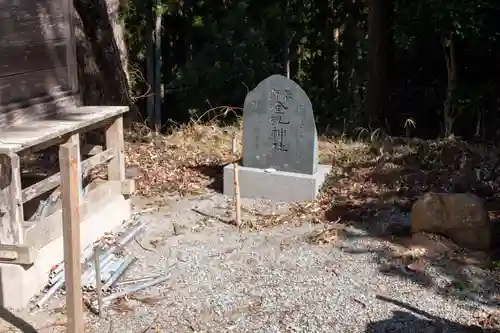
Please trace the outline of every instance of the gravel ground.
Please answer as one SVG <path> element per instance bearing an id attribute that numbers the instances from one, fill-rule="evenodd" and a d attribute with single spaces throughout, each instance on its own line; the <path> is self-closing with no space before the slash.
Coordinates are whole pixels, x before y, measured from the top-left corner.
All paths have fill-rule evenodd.
<path id="1" fill-rule="evenodd" d="M 364 230 L 350 229 L 349 234 L 339 245 L 316 245 L 308 243 L 307 236 L 312 232 L 325 226 L 308 224 L 296 225 L 288 224 L 261 231 L 240 231 L 217 220 L 195 212 L 192 208 L 210 215 L 216 213 L 218 207 L 228 205 L 227 198 L 216 194 L 203 198 L 168 199 L 152 203 L 164 206 L 157 212 L 137 215 L 136 219 L 147 221 L 147 231 L 126 248 L 140 259 L 127 274 L 126 279 L 157 273 L 167 273 L 170 277 L 166 283 L 138 293 L 140 297 L 150 296 L 155 299 L 149 304 L 131 299 L 118 310 L 109 309 L 104 319 L 99 321 L 94 314 L 87 313 L 87 332 L 177 332 L 263 332 L 339 332 L 456 332 L 475 332 L 469 325 L 477 322 L 476 316 L 487 309 L 478 302 L 443 295 L 436 290 L 398 275 L 382 274 L 380 268 L 383 260 L 375 249 L 385 246 L 383 242 L 367 236 Z M 62 297 L 51 301 L 47 308 L 34 313 L 17 313 L 36 328 L 44 327 L 43 332 L 65 332 L 65 327 L 48 327 L 52 323 L 65 321 L 64 312 L 54 310 L 64 301 Z M 256 208 L 260 212 L 279 211 L 288 208 L 284 205 L 244 200 L 243 206 Z M 150 202 L 136 199 L 136 210 L 143 210 Z M 435 280 L 444 279 L 439 272 L 430 270 Z M 367 248 L 371 251 L 352 251 Z"/>

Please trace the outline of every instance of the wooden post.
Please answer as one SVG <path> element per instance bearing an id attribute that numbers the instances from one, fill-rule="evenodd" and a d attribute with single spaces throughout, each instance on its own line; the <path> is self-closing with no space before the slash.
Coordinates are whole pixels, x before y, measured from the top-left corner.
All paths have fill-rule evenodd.
<path id="1" fill-rule="evenodd" d="M 108 165 L 108 180 L 119 181 L 125 181 L 125 172 L 124 149 L 123 124 L 123 118 L 120 116 L 107 128 L 106 133 L 106 149 L 112 148 L 114 149 L 115 155 Z"/>
<path id="2" fill-rule="evenodd" d="M 1 229 L 0 242 L 4 244 L 9 244 L 22 245 L 24 242 L 24 220 L 22 200 L 21 170 L 20 163 L 20 157 L 16 154 L 12 153 L 7 155 L 0 155 L 0 199 Z"/>
<path id="3" fill-rule="evenodd" d="M 239 186 L 238 164 L 237 153 L 236 137 L 237 136 L 233 135 L 232 146 L 233 161 L 234 171 L 234 186 L 235 206 L 236 214 L 235 218 L 236 226 L 239 227 L 241 226 L 241 204 Z"/>
<path id="4" fill-rule="evenodd" d="M 65 283 L 66 289 L 66 301 L 68 316 L 67 328 L 69 333 L 84 333 L 83 310 L 83 303 L 81 287 L 80 246 L 80 191 L 79 156 L 79 147 L 71 138 L 68 142 L 60 146 L 59 153 L 59 159 L 61 179 L 62 209 L 63 234 L 64 252 Z"/>
<path id="5" fill-rule="evenodd" d="M 76 145 L 78 154 L 77 152 L 77 157 L 78 179 L 78 189 L 79 191 L 80 205 L 83 201 L 83 189 L 82 168 L 81 162 L 80 145 L 80 136 L 77 132 L 70 137 L 70 143 Z"/>

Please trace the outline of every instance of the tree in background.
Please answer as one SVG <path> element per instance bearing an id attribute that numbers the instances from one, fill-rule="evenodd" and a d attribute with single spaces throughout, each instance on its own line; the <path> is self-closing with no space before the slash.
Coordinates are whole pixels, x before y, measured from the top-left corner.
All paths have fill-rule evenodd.
<path id="1" fill-rule="evenodd" d="M 162 121 L 185 121 L 217 106 L 241 106 L 247 91 L 267 76 L 277 73 L 286 75 L 288 68 L 292 79 L 298 82 L 310 96 L 319 122 L 324 128 L 337 133 L 353 134 L 360 128 L 385 130 L 392 135 L 410 134 L 425 137 L 456 135 L 492 139 L 497 138 L 500 75 L 496 59 L 500 51 L 498 40 L 500 4 L 492 0 L 457 0 L 453 1 L 435 0 L 412 1 L 364 0 L 336 1 L 284 0 L 266 3 L 253 0 L 199 0 L 173 1 L 161 0 L 162 10 L 162 62 L 161 75 L 164 97 Z M 146 21 L 151 21 L 146 2 L 131 0 L 123 13 L 127 28 L 127 37 L 134 94 L 139 97 L 149 89 L 143 79 L 146 73 Z M 144 98 L 137 102 L 144 111 Z M 408 124 L 416 124 L 416 128 L 408 131 Z"/>

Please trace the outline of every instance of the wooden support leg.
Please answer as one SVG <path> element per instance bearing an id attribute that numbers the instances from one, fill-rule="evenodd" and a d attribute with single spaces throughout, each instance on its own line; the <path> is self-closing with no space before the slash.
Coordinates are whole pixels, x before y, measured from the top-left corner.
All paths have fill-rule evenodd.
<path id="1" fill-rule="evenodd" d="M 125 180 L 125 172 L 124 149 L 123 124 L 123 119 L 120 115 L 106 130 L 106 143 L 107 149 L 113 148 L 115 152 L 114 158 L 109 162 L 108 167 L 108 180 L 123 181 Z"/>
<path id="2" fill-rule="evenodd" d="M 63 231 L 64 254 L 65 284 L 67 293 L 66 297 L 66 301 L 68 312 L 68 321 L 67 328 L 70 333 L 84 333 L 83 310 L 83 304 L 81 286 L 80 245 L 80 225 L 81 177 L 79 164 L 80 160 L 79 146 L 71 138 L 68 142 L 60 146 L 59 157 L 61 180 Z"/>
<path id="3" fill-rule="evenodd" d="M 80 141 L 80 137 L 78 133 L 76 133 L 71 136 L 67 143 L 68 144 L 74 145 L 76 150 L 77 165 L 78 177 L 78 184 L 77 184 L 79 192 L 80 203 L 82 202 L 83 198 L 83 190 L 82 169 L 81 162 Z M 61 147 L 60 150 L 61 152 Z"/>
<path id="4" fill-rule="evenodd" d="M 18 154 L 11 154 L 7 155 L 0 155 L 0 221 L 1 225 L 0 230 L 0 244 L 12 244 L 19 245 L 24 243 L 24 230 L 23 225 L 24 221 L 22 201 L 22 194 L 21 175 L 20 160 Z"/>

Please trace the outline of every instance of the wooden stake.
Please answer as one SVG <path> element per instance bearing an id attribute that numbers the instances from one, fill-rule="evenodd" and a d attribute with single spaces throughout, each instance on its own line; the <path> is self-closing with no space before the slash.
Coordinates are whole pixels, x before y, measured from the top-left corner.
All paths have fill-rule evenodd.
<path id="1" fill-rule="evenodd" d="M 100 250 L 99 246 L 96 246 L 94 250 L 94 264 L 95 268 L 96 284 L 97 299 L 98 303 L 98 308 L 99 318 L 101 319 L 103 318 L 103 314 L 102 293 L 101 273 L 100 264 Z"/>
<path id="2" fill-rule="evenodd" d="M 80 194 L 79 155 L 79 145 L 71 140 L 60 146 L 59 157 L 61 180 L 62 206 L 64 257 L 66 300 L 68 315 L 68 320 L 67 325 L 69 333 L 84 333 L 83 307 L 81 284 L 80 249 Z"/>
<path id="3" fill-rule="evenodd" d="M 233 135 L 232 144 L 232 148 L 234 172 L 234 189 L 235 203 L 236 217 L 235 222 L 236 220 L 236 226 L 239 227 L 241 226 L 241 208 L 240 191 L 239 184 L 238 169 L 237 148 L 236 141 L 236 137 L 237 136 Z"/>

